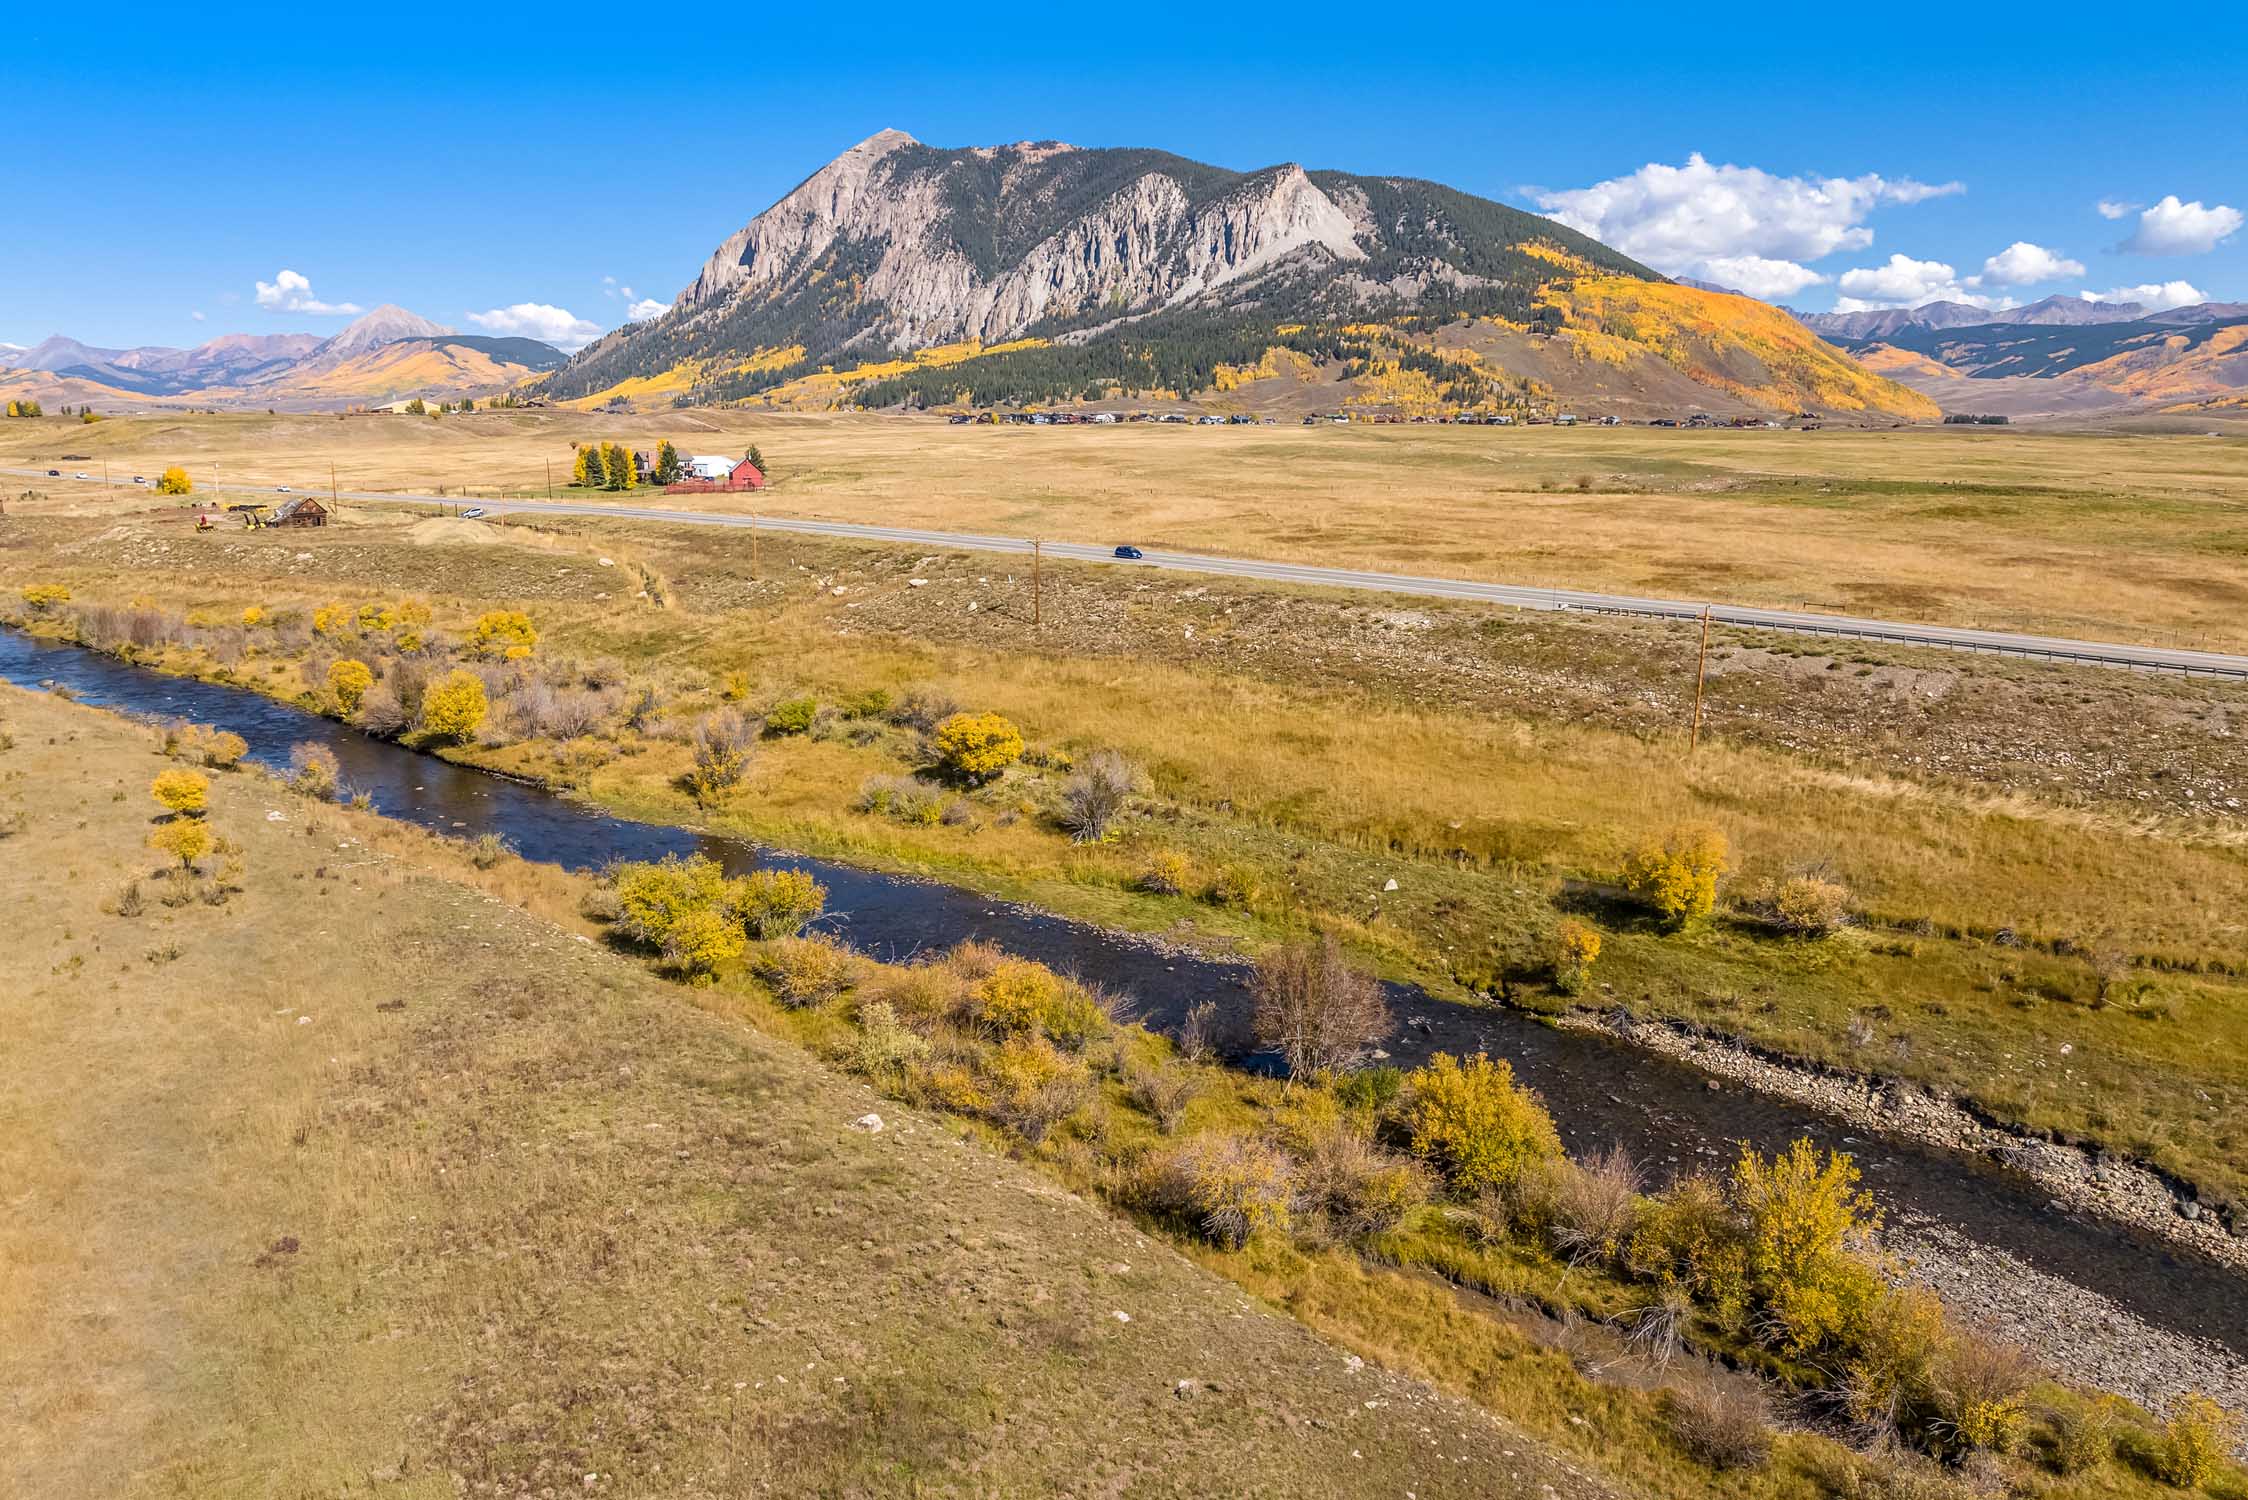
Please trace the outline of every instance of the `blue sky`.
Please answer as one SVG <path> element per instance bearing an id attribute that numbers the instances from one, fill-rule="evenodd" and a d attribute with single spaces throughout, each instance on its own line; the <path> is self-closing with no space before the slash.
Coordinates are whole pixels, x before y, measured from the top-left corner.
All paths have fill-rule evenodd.
<path id="1" fill-rule="evenodd" d="M 0 341 L 27 344 L 58 330 L 96 344 L 192 343 L 221 332 L 334 331 L 349 315 L 320 309 L 396 302 L 456 327 L 583 337 L 623 320 L 632 300 L 668 301 L 719 240 L 841 149 L 887 125 L 942 146 L 1054 137 L 1086 145 L 1151 145 L 1236 168 L 1283 162 L 1420 176 L 1565 217 L 1667 271 L 1725 281 L 1804 307 L 1910 302 L 1947 294 L 2000 303 L 2137 286 L 2248 301 L 2247 23 L 2237 6 L 2164 5 L 2137 13 L 1948 5 L 1942 8 L 1436 7 L 1394 24 L 1360 8 L 874 8 L 774 15 L 781 8 L 357 7 L 342 11 L 124 5 L 99 13 L 19 6 L 0 63 L 0 110 L 12 147 L 0 156 Z"/>

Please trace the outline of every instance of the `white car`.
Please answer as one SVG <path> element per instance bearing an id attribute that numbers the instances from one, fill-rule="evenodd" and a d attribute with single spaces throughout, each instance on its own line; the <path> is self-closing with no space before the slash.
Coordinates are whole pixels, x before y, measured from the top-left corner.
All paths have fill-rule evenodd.
<path id="1" fill-rule="evenodd" d="M 285 485 L 276 487 L 276 493 L 283 494 L 288 494 L 293 493 L 291 487 Z"/>
<path id="2" fill-rule="evenodd" d="M 84 481 L 89 480 L 90 476 L 83 472 L 76 472 L 73 476 L 74 480 Z"/>
<path id="3" fill-rule="evenodd" d="M 472 507 L 460 512 L 461 518 L 470 519 L 482 518 L 486 513 L 483 507 Z"/>

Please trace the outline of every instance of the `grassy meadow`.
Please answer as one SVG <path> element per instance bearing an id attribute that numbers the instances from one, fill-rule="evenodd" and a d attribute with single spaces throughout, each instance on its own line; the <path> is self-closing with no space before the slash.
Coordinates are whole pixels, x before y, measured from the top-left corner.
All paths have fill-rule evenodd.
<path id="1" fill-rule="evenodd" d="M 647 448 L 668 437 L 685 453 L 762 450 L 777 483 L 755 499 L 683 497 L 689 508 L 754 506 L 774 514 L 1196 550 L 1446 576 L 1816 609 L 2081 637 L 2248 650 L 2248 439 L 2233 436 L 1923 428 L 1796 431 L 1413 427 L 949 427 L 939 418 L 695 411 L 611 415 L 542 409 L 455 417 L 188 415 L 9 423 L 0 462 L 111 474 L 120 483 L 180 462 L 200 481 L 343 487 L 476 497 L 545 495 L 549 470 L 566 487 L 574 442 L 616 440 Z M 67 480 L 39 486 L 89 515 L 120 503 Z"/>
<path id="2" fill-rule="evenodd" d="M 969 1146 L 945 1121 L 895 1105 L 744 1020 L 744 997 L 695 996 L 583 937 L 582 882 L 512 861 L 481 870 L 456 846 L 302 798 L 251 772 L 213 773 L 208 820 L 231 847 L 219 903 L 165 904 L 146 786 L 167 763 L 145 729 L 43 696 L 0 687 L 0 887 L 21 936 L 0 950 L 0 1008 L 13 1062 L 0 1093 L 0 1159 L 11 1207 L 0 1227 L 0 1456 L 13 1496 L 582 1494 L 1194 1493 L 1219 1464 L 1247 1493 L 1330 1493 L 1337 1474 L 1440 1496 L 1610 1492 L 1514 1424 L 1375 1369 L 1352 1374 L 1342 1353 L 1037 1174 Z M 878 1103 L 887 1128 L 872 1136 L 849 1126 Z"/>
<path id="3" fill-rule="evenodd" d="M 1594 921 L 1605 937 L 1588 1002 L 1701 1023 L 1799 1058 L 1954 1091 L 2009 1122 L 2119 1149 L 2178 1173 L 2215 1200 L 2248 1194 L 2239 1122 L 2248 1094 L 2248 849 L 2237 813 L 2211 819 L 1844 763 L 1717 737 L 1689 762 L 1675 738 L 1532 709 L 1481 710 L 1382 685 L 1233 670 L 1222 647 L 1208 660 L 1040 649 L 1018 633 L 1003 648 L 923 633 L 883 615 L 885 597 L 956 618 L 979 559 L 919 560 L 931 587 L 875 589 L 833 553 L 769 546 L 762 580 L 744 581 L 741 539 L 688 538 L 673 550 L 503 527 L 480 548 L 403 542 L 397 524 L 208 549 L 152 568 L 67 546 L 10 561 L 11 572 L 56 568 L 91 600 L 132 597 L 222 625 L 254 605 L 278 623 L 229 634 L 231 661 L 175 646 L 140 655 L 326 707 L 325 662 L 355 652 L 383 662 L 386 639 L 311 639 L 304 621 L 324 602 L 377 599 L 442 580 L 441 634 L 500 602 L 527 602 L 542 636 L 530 674 L 497 672 L 491 731 L 444 754 L 571 788 L 636 817 L 713 826 L 789 847 L 938 876 L 1102 922 L 1253 952 L 1305 929 L 1332 931 L 1390 973 L 1550 1009 L 1552 944 L 1564 918 Z M 920 735 L 883 712 L 844 712 L 870 690 L 898 706 L 914 692 L 1008 715 L 1030 739 L 1032 758 L 927 821 L 863 808 L 868 784 L 926 766 Z M 1647 836 L 1706 821 L 1726 833 L 1732 865 L 1717 919 L 1667 933 L 1612 892 L 1625 858 Z M 756 716 L 793 697 L 817 706 L 812 733 L 764 737 L 725 796 L 700 802 L 685 789 L 694 726 L 721 709 Z M 1145 775 L 1145 794 L 1109 840 L 1074 844 L 1053 816 L 1075 761 L 1117 750 Z M 1845 886 L 1856 925 L 1829 939 L 1787 936 L 1760 914 L 1758 888 L 1812 870 Z M 2158 745 L 2186 745 L 2184 699 L 2106 703 L 2089 692 L 2134 679 L 2037 669 L 2044 715 L 2174 716 Z M 531 723 L 533 697 L 602 681 L 597 721 L 559 735 Z M 1122 610 L 1144 639 L 1178 638 L 1178 616 L 1125 586 L 1068 608 Z M 637 727 L 622 722 L 624 700 L 646 687 L 658 696 Z M 2222 754 L 2223 703 L 2193 732 Z M 633 579 L 651 580 L 672 607 L 622 596 Z M 1176 894 L 1148 889 L 1157 865 L 1183 871 Z M 1969 674 L 1950 690 L 1963 705 L 1992 696 Z"/>
<path id="4" fill-rule="evenodd" d="M 1924 1331 L 1936 1367 L 1986 1380 L 2006 1441 L 1978 1440 L 1947 1469 L 1903 1453 L 1854 1451 L 1818 1424 L 1776 1419 L 1761 1382 L 1823 1381 L 1715 1311 L 1691 1313 L 1683 1349 L 1625 1336 L 1644 1297 L 1624 1266 L 1541 1250 L 1538 1230 L 1470 1231 L 1484 1210 L 1409 1199 L 1358 1228 L 1310 1201 L 1234 1246 L 1188 1230 L 1159 1205 L 1162 1160 L 1231 1140 L 1294 1141 L 1314 1159 L 1357 1140 L 1328 1084 L 1290 1086 L 1176 1058 L 1168 1042 L 1095 1020 L 1069 1116 L 1035 1128 L 992 1124 L 966 1073 L 1054 1044 L 936 1029 L 934 1067 L 879 1061 L 888 1007 L 1005 970 L 971 949 L 905 970 L 859 963 L 828 998 L 808 1001 L 765 968 L 820 945 L 781 939 L 695 988 L 665 982 L 590 915 L 615 902 L 593 883 L 306 798 L 255 771 L 212 771 L 205 820 L 225 843 L 178 901 L 146 848 L 161 739 L 120 719 L 12 688 L 0 692 L 0 799 L 9 850 L 0 889 L 32 938 L 0 954 L 0 992 L 23 1065 L 0 1093 L 0 1160 L 18 1189 L 1 1235 L 0 1372 L 17 1395 L 0 1427 L 0 1455 L 23 1495 L 602 1493 L 628 1495 L 1204 1492 L 1220 1465 L 1231 1493 L 1834 1499 L 1879 1493 L 1959 1500 L 1998 1482 L 2057 1500 L 2154 1496 L 2175 1445 L 2147 1415 L 2061 1387 L 1963 1333 Z M 1365 1143 L 1337 1158 L 1336 1200 L 1351 1172 L 1407 1170 Z M 2208 1493 L 2238 1500 L 2243 1476 L 2216 1462 Z M 878 1102 L 879 1133 L 850 1127 Z"/>

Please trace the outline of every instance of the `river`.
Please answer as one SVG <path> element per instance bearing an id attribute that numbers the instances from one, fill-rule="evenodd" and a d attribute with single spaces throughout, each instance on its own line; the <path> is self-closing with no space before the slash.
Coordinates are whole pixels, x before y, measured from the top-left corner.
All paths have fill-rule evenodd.
<path id="1" fill-rule="evenodd" d="M 25 686 L 60 684 L 86 704 L 138 715 L 214 724 L 243 736 L 256 763 L 283 768 L 292 745 L 313 740 L 336 752 L 343 781 L 387 816 L 452 835 L 498 834 L 526 858 L 584 871 L 614 861 L 703 853 L 737 872 L 762 865 L 806 868 L 828 887 L 833 926 L 874 957 L 901 958 L 976 937 L 1129 995 L 1150 1026 L 1174 1026 L 1190 1006 L 1209 999 L 1234 1016 L 1246 1008 L 1246 969 L 1010 904 L 944 883 L 876 872 L 610 815 L 566 796 L 429 757 L 247 690 L 169 676 L 92 651 L 0 629 L 0 678 Z M 2155 1330 L 2222 1347 L 2234 1362 L 2248 1358 L 2248 1284 L 2225 1268 L 2130 1228 L 2059 1207 L 2030 1182 L 1979 1159 L 1850 1131 L 1811 1111 L 1728 1085 L 1715 1091 L 1702 1073 L 1607 1037 L 1553 1028 L 1514 1012 L 1444 1000 L 1408 986 L 1391 986 L 1399 1030 L 1385 1047 L 1405 1067 L 1438 1050 L 1503 1055 L 1542 1096 L 1574 1152 L 1620 1144 L 1659 1181 L 1682 1168 L 1728 1163 L 1742 1141 L 1769 1151 L 1800 1135 L 1853 1153 L 1870 1189 L 1891 1215 L 2004 1254 L 2043 1279 L 2073 1283 Z M 2097 1367 L 2078 1376 L 2100 1382 Z"/>

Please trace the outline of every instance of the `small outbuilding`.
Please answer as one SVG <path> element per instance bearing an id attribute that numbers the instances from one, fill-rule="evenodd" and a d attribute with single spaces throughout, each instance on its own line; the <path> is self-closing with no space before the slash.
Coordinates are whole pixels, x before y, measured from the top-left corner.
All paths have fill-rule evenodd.
<path id="1" fill-rule="evenodd" d="M 275 527 L 323 527 L 328 523 L 329 510 L 314 497 L 300 496 L 287 501 L 276 509 L 266 524 Z"/>

